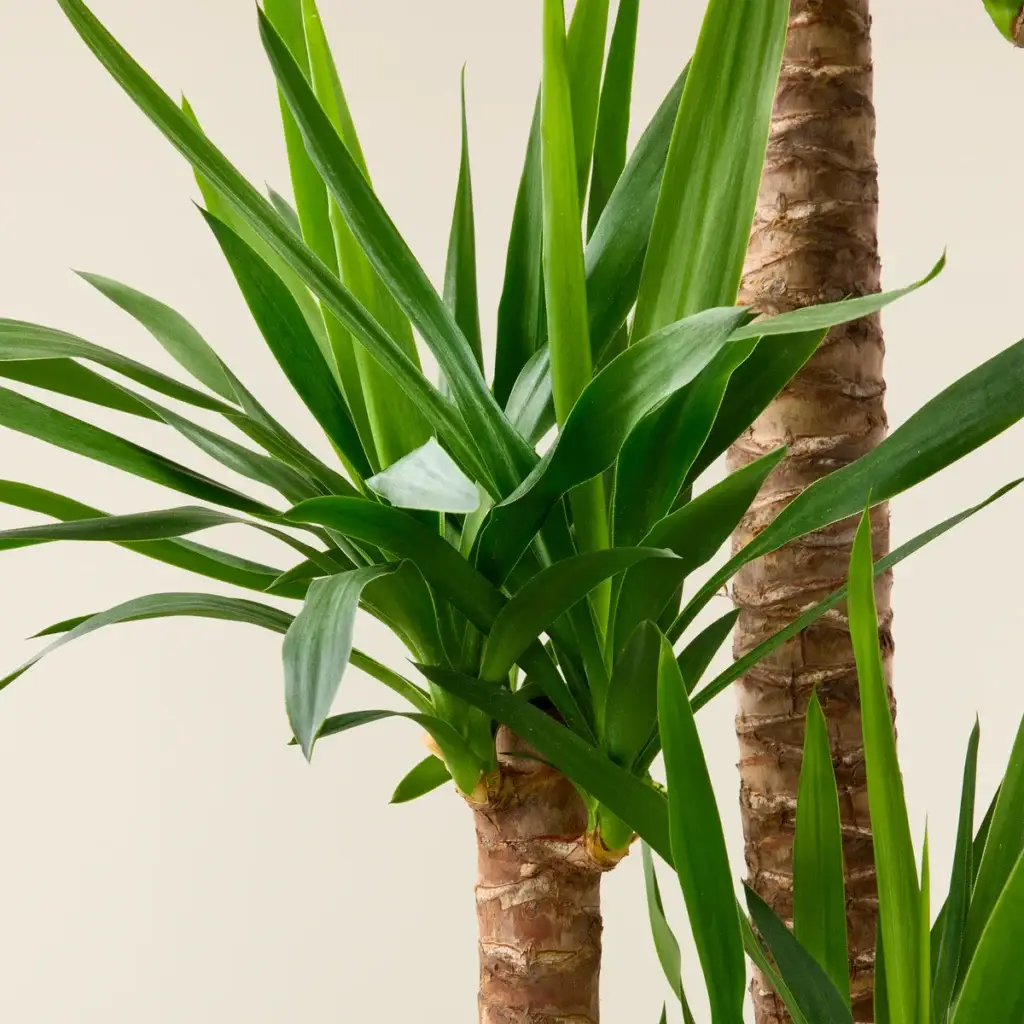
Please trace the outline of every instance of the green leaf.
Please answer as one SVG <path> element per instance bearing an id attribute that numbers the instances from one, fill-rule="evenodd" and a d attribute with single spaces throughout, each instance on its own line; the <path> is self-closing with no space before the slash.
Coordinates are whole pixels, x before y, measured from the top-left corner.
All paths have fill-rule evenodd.
<path id="1" fill-rule="evenodd" d="M 705 627 L 683 650 L 676 659 L 689 693 L 693 692 L 717 652 L 731 633 L 741 611 L 734 608 Z"/>
<path id="2" fill-rule="evenodd" d="M 367 487 L 398 507 L 469 515 L 480 507 L 480 494 L 476 484 L 465 476 L 456 464 L 434 438 L 430 438 L 424 445 L 404 456 L 385 470 L 366 481 Z"/>
<path id="3" fill-rule="evenodd" d="M 543 81 L 541 95 L 541 152 L 544 231 L 543 266 L 554 404 L 559 426 L 564 425 L 580 395 L 591 381 L 592 371 L 580 214 L 577 156 L 573 132 L 574 99 L 570 91 L 563 0 L 544 0 Z M 603 479 L 593 474 L 569 492 L 577 547 L 582 552 L 596 551 L 609 546 L 608 525 Z M 600 624 L 606 620 L 610 589 L 603 585 L 593 597 Z M 601 6 L 607 19 L 607 0 L 585 0 L 584 18 L 592 11 L 594 22 Z M 594 30 L 587 26 L 581 33 L 581 46 L 589 51 Z M 604 31 L 601 26 L 601 50 L 597 58 L 597 80 L 599 84 Z M 588 96 L 585 88 L 582 122 L 589 117 Z M 582 72 L 585 77 L 591 61 L 582 61 Z M 593 106 L 596 117 L 597 88 L 595 84 Z M 590 141 L 581 150 L 589 154 Z"/>
<path id="4" fill-rule="evenodd" d="M 258 625 L 279 633 L 286 633 L 293 617 L 278 609 L 255 602 L 207 594 L 185 593 L 152 594 L 126 602 L 82 620 L 66 633 L 8 675 L 0 680 L 0 690 L 7 686 L 49 654 L 70 642 L 108 625 L 154 618 L 177 616 L 194 616 Z"/>
<path id="5" fill-rule="evenodd" d="M 222 198 L 215 208 L 206 197 L 211 211 L 240 234 L 239 225 L 260 240 L 263 248 L 276 254 L 277 263 L 303 282 L 302 295 L 307 285 L 324 304 L 381 363 L 428 418 L 436 417 L 445 424 L 444 438 L 454 456 L 472 473 L 477 471 L 478 456 L 462 421 L 406 354 L 299 239 L 268 202 L 214 146 L 189 115 L 180 110 L 107 31 L 81 0 L 58 0 L 70 22 L 124 90 Z M 481 466 L 481 480 L 488 476 Z M 314 322 L 321 321 L 317 310 Z"/>
<path id="6" fill-rule="evenodd" d="M 794 936 L 827 975 L 846 1006 L 850 1006 L 850 987 L 847 951 L 846 901 L 843 862 L 842 833 L 838 795 L 826 720 L 815 691 L 807 708 L 805 740 L 797 803 L 793 858 Z"/>
<path id="7" fill-rule="evenodd" d="M 533 461 L 532 454 L 503 414 L 487 387 L 470 347 L 447 308 L 372 191 L 278 35 L 260 11 L 260 33 L 276 77 L 299 124 L 311 156 L 331 194 L 373 266 L 435 356 L 471 432 L 472 437 L 499 490 L 506 492 L 516 486 Z"/>
<path id="8" fill-rule="evenodd" d="M 593 379 L 574 406 L 555 445 L 516 493 L 494 509 L 490 521 L 481 534 L 479 562 L 493 578 L 504 578 L 547 517 L 555 502 L 566 492 L 603 472 L 613 463 L 630 432 L 649 411 L 695 377 L 727 343 L 728 335 L 748 315 L 741 309 L 710 310 L 670 327 L 624 351 Z"/>
<path id="9" fill-rule="evenodd" d="M 1024 973 L 1020 968 L 1020 955 L 1024 939 L 1024 854 L 1018 856 L 986 921 L 953 1011 L 952 1024 L 990 1024 L 1019 1021 L 1024 1013 Z"/>
<path id="10" fill-rule="evenodd" d="M 1002 782 L 984 849 L 977 872 L 964 932 L 960 974 L 962 978 L 968 969 L 999 896 L 1024 850 L 1024 717 L 1022 717 Z"/>
<path id="11" fill-rule="evenodd" d="M 308 761 L 311 757 L 313 745 L 318 732 L 328 715 L 349 660 L 356 614 L 363 588 L 377 578 L 394 571 L 393 565 L 362 568 L 316 580 L 311 584 L 303 607 L 288 630 L 283 647 L 286 705 L 291 726 Z"/>
<path id="12" fill-rule="evenodd" d="M 211 214 L 204 212 L 204 216 L 235 276 L 247 305 L 277 362 L 296 391 L 337 449 L 360 478 L 370 475 L 371 468 L 345 401 L 301 312 L 287 288 L 271 267 L 230 228 Z"/>
<path id="13" fill-rule="evenodd" d="M 964 770 L 957 835 L 948 894 L 942 913 L 943 923 L 938 935 L 932 937 L 930 944 L 935 961 L 932 988 L 933 1010 L 936 1024 L 947 1024 L 961 957 L 964 933 L 973 880 L 972 848 L 980 725 L 977 719 L 969 739 Z"/>
<path id="14" fill-rule="evenodd" d="M 679 555 L 680 563 L 640 565 L 626 574 L 617 597 L 615 619 L 615 646 L 619 649 L 639 622 L 645 619 L 657 620 L 676 589 L 686 576 L 715 556 L 748 509 L 766 479 L 785 455 L 785 449 L 777 449 L 735 472 L 656 524 L 640 542 L 646 547 L 667 548 Z"/>
<path id="15" fill-rule="evenodd" d="M 542 570 L 515 593 L 495 618 L 483 650 L 480 675 L 482 679 L 493 682 L 502 680 L 532 641 L 603 582 L 612 576 L 645 559 L 671 557 L 669 552 L 647 548 L 626 548 L 584 553 L 557 562 Z"/>
<path id="16" fill-rule="evenodd" d="M 171 540 L 119 544 L 127 549 L 149 557 L 213 579 L 258 591 L 264 591 L 280 574 L 280 570 L 244 559 L 212 548 L 186 541 Z M 0 502 L 66 521 L 104 516 L 104 512 L 50 491 L 17 482 L 0 480 Z M 282 593 L 287 596 L 301 596 L 301 590 L 296 594 L 294 588 L 286 588 Z M 8 542 L 0 545 L 0 550 L 26 545 Z"/>
<path id="17" fill-rule="evenodd" d="M 919 914 L 918 919 L 918 953 L 919 957 L 918 972 L 918 1024 L 933 1024 L 931 1000 L 930 908 L 930 865 L 928 829 L 926 824 L 922 854 Z"/>
<path id="18" fill-rule="evenodd" d="M 183 317 L 169 306 L 131 287 L 108 278 L 84 272 L 78 272 L 81 277 L 144 326 L 172 358 L 197 379 L 222 398 L 232 403 L 236 401 L 235 393 L 219 357 L 194 327 Z"/>
<path id="19" fill-rule="evenodd" d="M 599 732 L 610 757 L 624 768 L 631 770 L 657 723 L 657 694 L 661 645 L 661 634 L 652 622 L 641 622 L 627 641 L 614 667 L 609 684 L 604 712 L 599 721 Z"/>
<path id="20" fill-rule="evenodd" d="M 639 141 L 610 197 L 585 250 L 585 265 L 591 346 L 595 359 L 607 356 L 636 298 L 670 140 L 686 74 L 685 69 L 663 101 Z M 555 423 L 550 374 L 550 353 L 547 347 L 534 345 L 516 364 L 515 374 L 536 351 L 536 363 L 531 374 L 531 391 L 527 393 L 517 384 L 518 406 L 535 410 L 536 422 L 529 437 L 537 440 Z M 536 174 L 539 180 L 539 124 L 535 123 L 538 150 Z M 540 210 L 538 179 L 536 205 Z M 499 366 L 503 344 L 499 340 Z M 516 291 L 508 302 L 520 298 Z"/>
<path id="21" fill-rule="evenodd" d="M 450 724 L 433 715 L 385 710 L 367 710 L 339 714 L 326 719 L 317 735 L 317 739 L 339 734 L 361 726 L 383 720 L 401 718 L 418 724 L 431 736 L 444 756 L 450 775 L 464 795 L 472 794 L 479 781 L 483 765 L 470 749 L 466 742 Z M 298 745 L 293 738 L 290 745 Z"/>
<path id="22" fill-rule="evenodd" d="M 420 762 L 404 776 L 395 789 L 390 802 L 394 804 L 402 804 L 419 798 L 447 783 L 451 779 L 451 775 L 443 761 L 431 754 Z"/>
<path id="23" fill-rule="evenodd" d="M 746 899 L 754 924 L 765 940 L 793 998 L 806 1018 L 816 1024 L 853 1024 L 853 1018 L 848 1004 L 817 961 L 789 930 L 770 907 L 749 885 L 745 885 Z"/>
<path id="24" fill-rule="evenodd" d="M 46 442 L 53 445 L 200 499 L 259 516 L 276 515 L 272 508 L 233 489 L 225 486 L 174 461 L 90 424 L 7 389 L 0 387 L 0 425 Z"/>
<path id="25" fill-rule="evenodd" d="M 709 991 L 713 1024 L 732 1024 L 741 1021 L 745 982 L 745 966 L 741 933 L 724 835 L 706 763 L 686 690 L 670 644 L 662 639 L 658 687 L 658 717 L 663 745 L 669 798 L 669 824 L 674 865 L 680 880 L 693 935 Z"/>
<path id="26" fill-rule="evenodd" d="M 92 518 L 78 518 L 68 521 L 0 531 L 0 544 L 30 542 L 73 541 L 135 543 L 164 540 L 183 536 L 221 525 L 242 525 L 255 528 L 279 540 L 315 561 L 322 560 L 322 554 L 288 534 L 267 525 L 197 506 L 186 507 L 118 516 L 103 515 Z"/>
<path id="27" fill-rule="evenodd" d="M 876 946 L 874 980 L 875 984 L 873 1003 L 875 1024 L 891 1024 L 886 963 L 883 944 L 882 924 L 879 920 L 876 932 Z"/>
<path id="28" fill-rule="evenodd" d="M 613 29 L 599 101 L 587 217 L 588 221 L 588 236 L 592 235 L 609 198 L 625 167 L 638 22 L 639 0 L 620 0 Z"/>
<path id="29" fill-rule="evenodd" d="M 493 392 L 497 401 L 507 406 L 514 385 L 526 365 L 541 347 L 545 331 L 543 301 L 542 255 L 543 239 L 540 122 L 540 99 L 535 106 L 524 164 L 517 193 L 506 258 L 503 286 L 498 309 Z M 545 355 L 546 403 L 550 405 L 550 383 Z"/>
<path id="30" fill-rule="evenodd" d="M 175 123 L 186 130 L 184 138 L 192 137 L 201 140 L 201 149 L 211 149 L 227 167 L 231 167 L 204 134 L 195 112 L 183 95 L 180 111 L 173 103 L 105 30 L 80 0 L 70 0 L 76 7 L 63 9 L 89 46 L 129 95 L 192 164 L 195 178 L 207 210 L 230 227 L 260 253 L 286 283 L 300 307 L 325 356 L 332 356 L 321 308 L 300 275 L 246 219 L 219 177 L 194 161 L 167 131 Z M 291 217 L 281 219 L 272 203 L 265 203 L 268 212 L 299 248 L 305 248 L 301 236 L 295 236 Z M 260 203 L 264 203 L 263 197 L 246 182 L 246 186 Z M 332 373 L 338 378 L 338 369 L 331 358 Z M 170 122 L 164 117 L 171 109 L 175 115 Z M 146 107 L 146 101 L 156 99 L 156 107 Z M 91 33 L 95 27 L 100 30 L 94 37 Z M 240 181 L 245 181 L 231 168 Z"/>
<path id="31" fill-rule="evenodd" d="M 848 589 L 843 586 L 810 608 L 791 623 L 735 660 L 732 665 L 699 691 L 693 699 L 695 709 L 699 710 L 756 664 L 806 628 L 845 598 Z M 985 500 L 937 524 L 900 546 L 875 564 L 874 573 L 877 577 L 961 523 L 1015 489 L 1024 479 L 1022 478 L 1005 485 Z"/>
<path id="32" fill-rule="evenodd" d="M 646 417 L 633 431 L 623 448 L 616 470 L 615 534 L 619 543 L 635 543 L 656 523 L 671 512 L 689 472 L 711 430 L 732 374 L 747 358 L 755 346 L 755 342 L 745 341 L 729 346 L 691 383 Z"/>
<path id="33" fill-rule="evenodd" d="M 794 539 L 857 513 L 870 500 L 872 505 L 883 503 L 959 460 L 1024 417 L 1024 390 L 1016 385 L 1024 373 L 1024 341 L 1020 341 L 965 375 L 922 407 L 867 455 L 811 484 L 778 515 L 775 520 L 713 576 L 688 605 L 669 633 L 673 639 L 740 566 L 775 550 Z"/>
<path id="34" fill-rule="evenodd" d="M 739 916 L 744 948 L 751 960 L 759 969 L 785 1005 L 793 1024 L 812 1024 L 805 1017 L 791 991 L 766 953 L 762 944 L 755 935 L 747 917 L 741 912 Z"/>
<path id="35" fill-rule="evenodd" d="M 369 420 L 382 466 L 387 466 L 425 441 L 428 433 L 426 423 L 402 391 L 369 353 L 360 345 L 350 354 L 352 343 L 349 337 L 344 357 L 348 361 L 353 355 Z M 418 369 L 420 364 L 410 325 L 370 263 L 336 203 L 330 199 L 330 216 L 340 262 L 341 279 L 355 297 L 397 342 Z M 312 73 L 312 84 L 315 95 L 362 176 L 369 184 L 370 176 L 331 50 L 314 0 L 301 0 Z"/>
<path id="36" fill-rule="evenodd" d="M 693 1018 L 683 987 L 681 964 L 681 953 L 678 942 L 665 915 L 660 889 L 650 848 L 646 843 L 641 843 L 642 858 L 648 914 L 656 951 L 666 979 L 681 1005 L 686 1024 L 692 1024 Z"/>
<path id="37" fill-rule="evenodd" d="M 550 350 L 545 346 L 533 354 L 525 363 L 519 376 L 516 380 L 507 401 L 506 412 L 516 428 L 529 443 L 536 444 L 555 423 L 550 380 Z"/>
<path id="38" fill-rule="evenodd" d="M 267 195 L 276 211 L 289 225 L 295 234 L 302 238 L 301 225 L 296 210 L 286 198 L 267 184 Z"/>
<path id="39" fill-rule="evenodd" d="M 652 786 L 611 762 L 592 745 L 517 694 L 438 666 L 418 665 L 418 669 L 431 681 L 478 708 L 511 730 L 583 790 L 610 810 L 651 845 L 654 850 L 671 863 L 665 798 Z"/>
<path id="40" fill-rule="evenodd" d="M 879 911 L 884 939 L 890 1012 L 894 1021 L 918 1021 L 919 925 L 919 893 L 917 873 L 890 708 L 889 694 L 880 656 L 875 602 L 870 515 L 864 512 L 851 555 L 847 604 L 851 637 L 858 672 L 867 779 L 879 893 Z"/>
<path id="41" fill-rule="evenodd" d="M 682 95 L 665 170 L 638 297 L 632 336 L 639 339 L 678 319 L 701 310 L 735 302 L 757 198 L 789 14 L 786 0 L 769 0 L 750 7 L 725 0 L 710 0 Z"/>
<path id="42" fill-rule="evenodd" d="M 483 357 L 477 284 L 475 228 L 466 108 L 465 71 L 463 67 L 461 82 L 461 158 L 454 210 L 450 232 L 445 271 L 444 299 L 458 326 L 472 348 L 479 367 L 483 370 Z"/>
<path id="43" fill-rule="evenodd" d="M 153 420 L 158 419 L 155 414 L 126 390 L 97 373 L 68 359 L 25 359 L 14 361 L 0 361 L 0 376 L 108 408 Z"/>
<path id="44" fill-rule="evenodd" d="M 577 0 L 566 40 L 567 69 L 569 73 L 575 163 L 577 170 L 578 209 L 582 211 L 594 148 L 609 9 L 609 0 Z M 563 9 L 561 29 L 565 33 Z"/>

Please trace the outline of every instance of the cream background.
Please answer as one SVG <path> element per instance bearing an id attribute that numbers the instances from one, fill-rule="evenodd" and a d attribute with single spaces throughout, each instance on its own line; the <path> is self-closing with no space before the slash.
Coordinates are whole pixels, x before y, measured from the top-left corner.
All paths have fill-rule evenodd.
<path id="1" fill-rule="evenodd" d="M 473 851 L 469 815 L 448 792 L 400 809 L 386 804 L 394 783 L 421 754 L 413 728 L 387 722 L 323 744 L 311 769 L 286 747 L 277 637 L 247 627 L 181 619 L 128 626 L 98 634 L 46 662 L 0 696 L 0 1018 L 15 1024 L 200 1024 L 474 1019 Z M 146 334 L 65 269 L 78 266 L 128 281 L 182 309 L 261 396 L 315 444 L 316 432 L 287 394 L 190 199 L 195 193 L 186 166 L 111 82 L 65 23 L 54 0 L 0 0 L 0 296 L 3 315 L 52 323 L 168 368 L 170 363 Z M 1021 334 L 1021 257 L 1016 231 L 1023 147 L 1013 121 L 1024 86 L 1024 57 L 997 38 L 977 0 L 877 3 L 875 26 L 885 279 L 890 288 L 921 275 L 948 244 L 951 266 L 936 284 L 886 314 L 891 422 L 899 424 L 932 393 Z M 506 237 L 538 70 L 539 1 L 453 0 L 321 0 L 379 192 L 435 280 L 441 276 L 458 156 L 458 70 L 467 61 L 484 327 L 491 337 Z M 1017 665 L 1022 605 L 1018 590 L 1020 497 L 1014 496 L 899 569 L 895 595 L 900 737 L 915 831 L 929 818 L 938 891 L 945 892 L 963 750 L 975 709 L 983 721 L 981 799 L 991 794 L 1023 705 Z M 96 12 L 173 95 L 184 88 L 212 135 L 255 181 L 287 182 L 272 87 L 249 0 L 95 0 Z M 48 623 L 149 592 L 203 588 L 180 572 L 115 548 L 57 545 L 4 553 L 0 573 L 0 666 L 16 665 L 34 648 L 20 640 Z M 665 994 L 646 929 L 638 858 L 631 858 L 606 884 L 605 1017 L 610 1022 L 655 1022 Z M 33 481 L 116 512 L 178 504 L 183 499 L 6 431 L 0 435 L 0 476 Z M 895 543 L 986 495 L 1022 469 L 1019 429 L 893 506 Z M 644 123 L 691 49 L 701 4 L 647 0 L 642 17 L 635 125 Z M 729 697 L 701 716 L 737 867 L 741 858 Z M 353 670 L 343 690 L 345 707 L 387 705 L 388 697 Z M 209 540 L 283 561 L 283 554 L 226 529 Z M 361 629 L 362 645 L 393 661 L 401 652 L 372 624 Z M 183 444 L 134 422 L 132 436 L 183 458 Z M 31 516 L 0 508 L 0 525 L 23 525 Z"/>

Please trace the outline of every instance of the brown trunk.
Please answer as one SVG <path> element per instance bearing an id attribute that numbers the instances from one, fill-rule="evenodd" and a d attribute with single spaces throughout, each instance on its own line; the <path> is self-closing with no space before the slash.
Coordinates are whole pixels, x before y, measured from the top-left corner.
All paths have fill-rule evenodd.
<path id="1" fill-rule="evenodd" d="M 793 0 L 789 33 L 741 300 L 767 314 L 879 290 L 880 269 L 876 237 L 877 195 L 868 0 Z M 844 821 L 850 961 L 856 1022 L 872 1021 L 873 954 L 877 903 L 861 738 L 857 679 L 845 612 L 836 609 L 739 680 L 737 730 L 740 745 L 741 801 L 750 882 L 785 919 L 792 915 L 792 839 L 806 704 L 816 686 L 829 722 Z M 769 481 L 733 539 L 741 547 L 809 483 L 869 452 L 885 435 L 882 332 L 876 316 L 834 330 L 806 368 L 729 452 L 733 469 L 785 442 L 791 453 Z M 856 520 L 848 520 L 790 545 L 744 569 L 735 579 L 734 598 L 741 610 L 733 648 L 740 656 L 845 581 Z M 758 1024 L 785 1021 L 785 1012 L 758 976 L 753 989 Z M 889 577 L 876 588 L 887 674 L 891 666 Z M 875 557 L 888 549 L 888 509 L 883 507 L 873 513 Z"/>
<path id="2" fill-rule="evenodd" d="M 497 734 L 501 773 L 488 804 L 474 808 L 479 853 L 479 877 L 476 889 L 480 959 L 479 1024 L 597 1024 L 599 1017 L 598 993 L 601 947 L 600 878 L 605 865 L 593 855 L 586 840 L 587 812 L 573 785 L 536 759 L 516 755 L 528 749 L 503 729 Z"/>

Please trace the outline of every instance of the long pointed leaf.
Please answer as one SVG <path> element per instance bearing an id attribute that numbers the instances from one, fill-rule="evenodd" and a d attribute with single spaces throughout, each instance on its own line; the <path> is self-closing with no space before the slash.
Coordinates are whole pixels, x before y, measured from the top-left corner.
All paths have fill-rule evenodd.
<path id="1" fill-rule="evenodd" d="M 441 758 L 431 755 L 421 761 L 403 777 L 396 787 L 390 802 L 394 804 L 406 803 L 419 798 L 438 788 L 451 780 L 451 774 Z"/>
<path id="2" fill-rule="evenodd" d="M 943 924 L 939 935 L 933 937 L 935 961 L 932 986 L 933 1008 L 936 1024 L 947 1024 L 960 964 L 965 926 L 973 882 L 972 848 L 980 725 L 977 720 L 969 738 L 964 770 L 958 826 L 952 871 L 947 898 L 943 911 Z"/>
<path id="3" fill-rule="evenodd" d="M 286 704 L 289 720 L 306 758 L 310 759 L 317 734 L 327 717 L 342 680 L 351 652 L 355 618 L 363 588 L 381 576 L 394 571 L 394 565 L 368 567 L 327 577 L 312 583 L 301 611 L 289 628 L 283 647 Z"/>
<path id="4" fill-rule="evenodd" d="M 788 505 L 770 525 L 717 572 L 689 603 L 669 634 L 675 639 L 701 608 L 742 565 L 775 550 L 794 539 L 855 514 L 869 501 L 874 505 L 888 500 L 959 460 L 1024 417 L 1024 390 L 1017 385 L 1024 376 L 1024 340 L 1011 346 L 964 376 L 923 406 L 869 454 L 813 483 Z"/>
<path id="5" fill-rule="evenodd" d="M 735 302 L 754 212 L 789 15 L 787 0 L 766 0 L 751 7 L 726 0 L 710 0 L 680 103 L 642 278 L 633 330 L 639 339 L 690 313 Z"/>
<path id="6" fill-rule="evenodd" d="M 713 1024 L 737 1024 L 742 1020 L 745 968 L 741 931 L 722 826 L 689 699 L 671 646 L 663 639 L 659 671 L 658 716 L 665 757 L 665 767 L 669 796 L 669 823 L 673 861 L 682 888 L 691 928 L 708 987 Z"/>
<path id="7" fill-rule="evenodd" d="M 826 719 L 815 691 L 808 706 L 803 759 L 800 775 L 793 854 L 793 876 L 794 936 L 824 971 L 848 1008 L 850 1004 L 850 986 L 847 946 L 846 903 L 840 809 Z"/>
<path id="8" fill-rule="evenodd" d="M 593 164 L 587 213 L 588 235 L 592 235 L 609 198 L 625 167 L 638 22 L 639 0 L 620 0 L 613 29 L 605 72 L 601 88 L 594 147 Z"/>
<path id="9" fill-rule="evenodd" d="M 889 695 L 881 661 L 875 603 L 870 516 L 865 512 L 856 536 L 851 557 L 847 604 L 851 635 L 859 679 L 867 777 L 879 894 L 879 911 L 884 939 L 890 1012 L 894 1021 L 918 1021 L 918 978 L 920 967 L 918 923 L 920 898 L 917 873 L 890 708 Z"/>

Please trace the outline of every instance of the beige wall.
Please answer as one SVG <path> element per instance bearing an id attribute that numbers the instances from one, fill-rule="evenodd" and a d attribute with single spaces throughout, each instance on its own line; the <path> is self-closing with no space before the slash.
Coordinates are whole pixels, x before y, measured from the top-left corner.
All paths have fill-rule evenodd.
<path id="1" fill-rule="evenodd" d="M 323 744 L 311 769 L 286 745 L 277 638 L 247 627 L 180 620 L 119 627 L 55 656 L 0 697 L 0 1018 L 13 1024 L 208 1024 L 415 1020 L 440 1024 L 474 1020 L 473 849 L 468 815 L 448 792 L 403 809 L 386 805 L 393 784 L 421 754 L 414 728 L 386 723 Z M 188 169 L 102 72 L 49 0 L 0 0 L 0 314 L 55 324 L 164 367 L 169 362 L 148 337 L 65 268 L 93 269 L 155 293 L 187 313 L 255 391 L 312 443 L 317 436 L 284 388 L 196 211 Z M 936 284 L 886 314 L 891 421 L 899 424 L 933 392 L 1021 334 L 1020 133 L 1014 126 L 1024 88 L 1024 57 L 997 38 L 976 0 L 906 0 L 875 5 L 884 277 L 891 287 L 921 275 L 948 244 L 951 266 Z M 457 163 L 458 70 L 467 61 L 485 329 L 492 331 L 506 236 L 538 68 L 539 0 L 321 0 L 380 193 L 436 281 L 441 271 Z M 900 735 L 915 830 L 929 811 L 936 876 L 948 873 L 961 754 L 976 709 L 983 722 L 981 790 L 990 794 L 1022 708 L 1018 653 L 1021 622 L 1019 523 L 1023 499 L 1014 497 L 898 570 L 895 596 Z M 249 0 L 95 0 L 96 10 L 172 94 L 184 88 L 214 137 L 256 181 L 286 182 L 271 85 Z M 67 545 L 5 553 L 0 564 L 0 667 L 17 664 L 33 649 L 20 639 L 51 622 L 148 592 L 201 587 L 177 571 L 119 550 Z M 646 930 L 637 862 L 632 859 L 607 882 L 606 1019 L 631 1023 L 656 1020 L 664 994 Z M 119 513 L 176 504 L 181 499 L 6 431 L 0 435 L 0 476 L 36 482 Z M 1016 431 L 894 506 L 894 539 L 899 542 L 1021 473 L 1021 432 Z M 679 0 L 645 0 L 636 107 L 644 120 L 689 54 L 701 4 Z M 730 699 L 705 711 L 702 722 L 734 852 L 740 851 Z M 345 707 L 387 705 L 387 698 L 354 671 L 345 684 Z M 280 560 L 281 552 L 224 529 L 215 542 Z M 361 643 L 385 659 L 401 656 L 381 630 L 366 624 Z M 132 436 L 184 457 L 175 439 L 133 423 Z M 0 524 L 24 524 L 28 515 L 0 508 Z"/>

